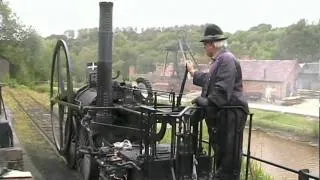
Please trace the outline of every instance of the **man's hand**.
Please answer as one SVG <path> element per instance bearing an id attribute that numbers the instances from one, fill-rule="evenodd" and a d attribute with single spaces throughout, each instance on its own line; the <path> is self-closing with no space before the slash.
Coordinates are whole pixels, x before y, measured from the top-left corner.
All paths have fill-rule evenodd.
<path id="1" fill-rule="evenodd" d="M 190 72 L 191 76 L 193 76 L 195 71 L 193 64 L 189 59 L 187 62 L 186 60 L 186 64 L 188 72 Z"/>
<path id="2" fill-rule="evenodd" d="M 209 104 L 209 103 L 208 99 L 200 96 L 196 98 L 191 101 L 192 104 L 196 104 L 198 106 L 208 106 Z"/>

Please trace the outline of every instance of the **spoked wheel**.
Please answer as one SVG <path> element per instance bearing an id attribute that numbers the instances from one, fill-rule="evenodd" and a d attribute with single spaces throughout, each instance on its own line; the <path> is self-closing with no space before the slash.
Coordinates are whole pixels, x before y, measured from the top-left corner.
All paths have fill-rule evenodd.
<path id="1" fill-rule="evenodd" d="M 150 81 L 147 80 L 147 79 L 140 77 L 136 79 L 137 86 L 140 90 L 139 99 L 145 103 L 146 104 L 151 104 L 153 101 L 153 94 L 152 87 Z"/>
<path id="2" fill-rule="evenodd" d="M 72 103 L 73 93 L 73 88 L 70 71 L 70 58 L 68 48 L 64 40 L 58 40 L 58 41 L 54 50 L 52 65 L 51 77 L 50 90 L 50 100 L 51 120 L 53 136 L 56 147 L 60 154 L 64 154 L 68 151 L 68 147 L 70 142 L 72 119 L 72 112 L 70 108 L 62 102 Z"/>

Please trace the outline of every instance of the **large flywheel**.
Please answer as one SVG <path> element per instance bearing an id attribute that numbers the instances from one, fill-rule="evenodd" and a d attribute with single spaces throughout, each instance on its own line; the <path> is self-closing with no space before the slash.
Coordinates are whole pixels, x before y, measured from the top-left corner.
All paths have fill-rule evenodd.
<path id="1" fill-rule="evenodd" d="M 70 58 L 68 48 L 65 41 L 59 39 L 55 47 L 52 62 L 51 78 L 50 89 L 50 102 L 51 118 L 52 130 L 55 144 L 57 149 L 61 154 L 65 154 L 68 150 L 69 143 L 71 134 L 72 114 L 71 108 L 67 106 L 66 103 L 72 103 L 73 99 L 73 86 L 71 77 L 70 66 Z"/>

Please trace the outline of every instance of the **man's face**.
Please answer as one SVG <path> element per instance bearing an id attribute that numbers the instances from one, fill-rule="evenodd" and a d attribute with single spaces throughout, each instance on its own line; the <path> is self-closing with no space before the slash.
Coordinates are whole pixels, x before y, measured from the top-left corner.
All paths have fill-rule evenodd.
<path id="1" fill-rule="evenodd" d="M 209 42 L 205 42 L 203 43 L 204 47 L 205 51 L 206 49 L 206 53 L 208 57 L 213 57 L 215 51 L 215 47 L 214 47 L 213 43 Z"/>

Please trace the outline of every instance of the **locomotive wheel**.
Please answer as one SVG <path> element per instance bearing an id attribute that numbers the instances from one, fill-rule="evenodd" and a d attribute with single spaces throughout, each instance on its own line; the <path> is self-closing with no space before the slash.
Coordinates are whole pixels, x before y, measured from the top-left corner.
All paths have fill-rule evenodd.
<path id="1" fill-rule="evenodd" d="M 51 121 L 53 136 L 56 147 L 59 153 L 64 155 L 68 151 L 68 147 L 70 142 L 72 119 L 72 113 L 71 109 L 67 106 L 61 103 L 61 101 L 72 103 L 73 93 L 73 88 L 70 71 L 70 58 L 68 48 L 65 41 L 59 39 L 54 50 L 52 65 L 51 75 L 50 90 L 50 101 Z"/>
<path id="2" fill-rule="evenodd" d="M 140 77 L 136 79 L 136 81 L 138 88 L 142 89 L 144 90 L 140 90 L 141 94 L 141 99 L 147 104 L 149 104 L 153 102 L 153 96 L 152 87 L 150 81 L 147 80 L 147 79 Z"/>

